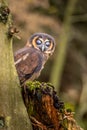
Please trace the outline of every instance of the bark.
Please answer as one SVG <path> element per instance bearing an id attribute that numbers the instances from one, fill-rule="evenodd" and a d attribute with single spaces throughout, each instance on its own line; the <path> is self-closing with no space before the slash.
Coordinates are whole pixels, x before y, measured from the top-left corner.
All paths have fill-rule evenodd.
<path id="1" fill-rule="evenodd" d="M 9 33 L 9 28 L 11 25 L 11 19 L 9 9 L 7 5 L 7 1 L 5 0 L 0 0 L 0 128 L 3 130 L 29 130 L 30 124 L 26 110 L 26 109 L 23 102 L 21 94 L 21 90 L 19 85 L 19 81 L 18 80 L 17 75 L 14 64 L 12 48 L 12 38 L 10 34 Z"/>

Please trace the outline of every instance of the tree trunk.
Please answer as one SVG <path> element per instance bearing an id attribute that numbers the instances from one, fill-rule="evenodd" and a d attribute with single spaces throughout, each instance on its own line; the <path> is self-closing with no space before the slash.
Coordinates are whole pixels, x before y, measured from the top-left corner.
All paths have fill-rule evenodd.
<path id="1" fill-rule="evenodd" d="M 14 64 L 12 48 L 12 37 L 8 37 L 9 27 L 11 23 L 10 15 L 9 10 L 6 3 L 6 0 L 0 0 L 0 128 L 3 130 L 29 130 L 30 124 L 29 119 L 27 114 L 26 109 L 23 102 L 21 94 L 21 91 L 18 80 L 17 75 Z"/>

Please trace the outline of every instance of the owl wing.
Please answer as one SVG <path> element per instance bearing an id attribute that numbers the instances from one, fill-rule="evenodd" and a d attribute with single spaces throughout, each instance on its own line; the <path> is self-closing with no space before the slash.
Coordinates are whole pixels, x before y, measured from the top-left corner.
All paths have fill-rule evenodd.
<path id="1" fill-rule="evenodd" d="M 33 79 L 37 78 L 37 72 L 38 74 L 42 67 L 42 59 L 43 59 L 41 55 L 42 54 L 39 54 L 37 50 L 30 48 L 24 48 L 22 49 L 21 49 L 15 53 L 14 57 L 15 63 L 16 68 L 19 76 L 20 82 L 22 83 L 29 79 L 33 80 Z"/>

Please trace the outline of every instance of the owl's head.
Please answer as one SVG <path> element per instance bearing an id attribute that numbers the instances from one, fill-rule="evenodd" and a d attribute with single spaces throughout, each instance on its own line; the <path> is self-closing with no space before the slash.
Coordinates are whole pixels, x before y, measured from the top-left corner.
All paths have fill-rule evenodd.
<path id="1" fill-rule="evenodd" d="M 32 35 L 27 43 L 27 46 L 32 47 L 42 52 L 47 54 L 52 55 L 53 51 L 54 53 L 55 47 L 55 41 L 53 37 L 52 36 L 45 33 L 36 33 Z"/>

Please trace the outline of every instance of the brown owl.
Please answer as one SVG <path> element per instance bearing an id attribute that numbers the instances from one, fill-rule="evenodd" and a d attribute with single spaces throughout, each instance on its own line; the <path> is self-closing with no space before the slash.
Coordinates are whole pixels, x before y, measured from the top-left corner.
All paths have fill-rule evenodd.
<path id="1" fill-rule="evenodd" d="M 36 33 L 34 34 L 33 34 L 27 42 L 26 46 L 23 48 L 17 51 L 14 55 L 15 64 L 19 78 L 21 85 L 25 83 L 28 80 L 33 80 L 37 78 L 40 74 L 41 70 L 43 69 L 44 65 L 50 56 L 51 55 L 52 55 L 55 49 L 55 42 L 53 37 L 45 33 Z"/>

